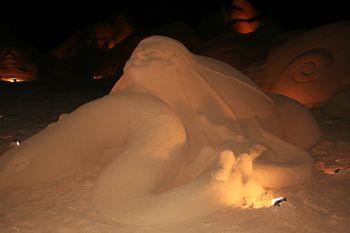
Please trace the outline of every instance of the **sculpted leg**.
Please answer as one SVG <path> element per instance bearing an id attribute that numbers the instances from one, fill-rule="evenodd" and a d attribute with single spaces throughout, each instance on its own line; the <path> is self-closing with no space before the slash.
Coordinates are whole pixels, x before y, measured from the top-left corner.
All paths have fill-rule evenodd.
<path id="1" fill-rule="evenodd" d="M 313 171 L 313 164 L 311 156 L 303 149 L 297 147 L 284 141 L 278 137 L 264 130 L 258 120 L 255 120 L 249 127 L 249 133 L 251 137 L 258 142 L 266 146 L 267 148 L 259 158 L 255 160 L 254 167 L 254 175 L 264 187 L 280 187 L 291 186 L 309 179 L 312 177 Z"/>
<path id="2" fill-rule="evenodd" d="M 225 150 L 220 153 L 217 159 L 217 166 L 212 172 L 201 175 L 196 179 L 186 184 L 162 193 L 145 195 L 139 198 L 133 198 L 116 208 L 102 209 L 106 217 L 118 222 L 141 224 L 164 223 L 176 222 L 193 219 L 232 205 L 239 206 L 242 204 L 242 198 L 246 196 L 248 197 L 260 195 L 263 189 L 254 178 L 248 168 L 252 163 L 251 159 L 241 157 L 237 163 L 233 151 Z M 249 190 L 254 186 L 255 191 L 252 195 Z"/>
<path id="3" fill-rule="evenodd" d="M 165 123 L 170 118 L 175 118 L 171 111 L 160 101 L 153 97 L 149 97 L 144 95 L 128 94 L 123 95 L 110 95 L 82 106 L 67 116 L 22 143 L 20 147 L 17 147 L 7 152 L 0 157 L 0 190 L 8 190 L 10 187 L 15 188 L 27 187 L 38 184 L 50 182 L 73 174 L 81 169 L 83 169 L 98 159 L 108 150 L 120 148 L 122 150 L 127 141 L 135 143 L 147 140 L 149 135 L 146 135 L 147 129 L 141 127 L 148 121 L 151 130 L 147 131 L 152 134 L 157 127 L 157 122 L 154 121 L 154 116 L 160 115 Z M 169 135 L 182 134 L 176 129 L 170 129 L 162 125 L 163 129 L 162 134 L 166 134 L 168 130 L 176 130 Z M 132 121 L 129 118 L 134 115 L 141 115 L 136 120 Z M 143 134 L 142 137 L 137 137 L 137 134 Z M 152 147 L 157 147 L 155 143 Z"/>
<path id="4" fill-rule="evenodd" d="M 20 187 L 31 186 L 36 184 L 49 182 L 69 175 L 82 168 L 95 159 L 98 154 L 103 153 L 104 150 L 120 146 L 124 138 L 126 125 L 121 123 L 125 117 L 123 113 L 118 109 L 122 104 L 123 100 L 112 96 L 108 96 L 101 99 L 94 101 L 82 106 L 72 113 L 52 124 L 44 130 L 23 142 L 20 146 L 8 151 L 0 157 L 0 187 L 4 189 L 8 186 L 15 187 Z M 115 135 L 114 132 L 121 132 Z M 18 161 L 22 161 L 21 165 Z"/>

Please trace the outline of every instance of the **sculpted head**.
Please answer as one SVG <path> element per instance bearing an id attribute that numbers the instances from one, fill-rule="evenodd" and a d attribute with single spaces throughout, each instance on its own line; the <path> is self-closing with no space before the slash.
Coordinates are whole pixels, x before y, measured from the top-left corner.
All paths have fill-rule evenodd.
<path id="1" fill-rule="evenodd" d="M 179 69 L 182 69 L 184 64 L 186 65 L 186 59 L 183 57 L 190 57 L 190 52 L 180 43 L 170 38 L 159 36 L 153 36 L 143 40 L 134 51 L 124 67 L 124 75 L 126 78 L 126 82 L 142 86 L 147 89 L 157 89 L 165 85 L 170 82 L 173 84 L 176 83 L 176 76 L 178 76 Z"/>
<path id="2" fill-rule="evenodd" d="M 220 112 L 224 111 L 232 115 L 231 105 L 241 117 L 246 117 L 257 114 L 262 115 L 269 114 L 272 105 L 272 101 L 253 85 L 251 80 L 244 76 L 232 67 L 226 64 L 216 60 L 196 55 L 190 52 L 186 47 L 176 40 L 162 36 L 152 36 L 141 41 L 134 51 L 124 68 L 124 74 L 111 91 L 113 93 L 128 91 L 154 95 L 171 105 L 180 105 L 180 103 L 192 104 L 194 106 L 205 106 L 212 109 L 221 107 Z M 255 103 L 258 98 L 259 104 Z"/>

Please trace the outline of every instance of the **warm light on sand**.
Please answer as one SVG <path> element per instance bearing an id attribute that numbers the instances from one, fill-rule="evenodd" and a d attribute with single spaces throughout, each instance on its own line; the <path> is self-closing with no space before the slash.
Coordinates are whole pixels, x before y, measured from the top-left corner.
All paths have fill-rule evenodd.
<path id="1" fill-rule="evenodd" d="M 94 81 L 95 80 L 98 80 L 103 78 L 102 74 L 101 76 L 93 76 Z"/>
<path id="2" fill-rule="evenodd" d="M 271 207 L 276 206 L 275 202 L 280 201 L 279 203 L 281 203 L 280 199 L 282 198 L 283 200 L 283 197 L 274 198 L 275 195 L 270 191 L 265 191 L 262 195 L 256 198 L 252 199 L 249 200 L 245 199 L 242 201 L 244 202 L 242 206 L 243 209 L 256 209 L 267 208 Z"/>
<path id="3" fill-rule="evenodd" d="M 343 163 L 339 163 L 339 160 L 338 161 L 336 160 L 337 163 L 329 165 L 328 165 L 324 162 L 319 162 L 317 165 L 318 169 L 319 169 L 324 173 L 328 175 L 333 175 L 338 174 L 347 173 L 350 171 L 350 167 L 349 165 L 345 165 L 347 164 L 347 160 L 343 161 L 340 160 Z"/>
<path id="4" fill-rule="evenodd" d="M 1 77 L 0 80 L 2 81 L 15 83 L 18 82 L 25 82 L 25 80 L 19 78 L 13 77 Z"/>
<path id="5" fill-rule="evenodd" d="M 14 139 L 16 140 L 13 140 L 10 144 L 11 147 L 20 146 L 20 141 L 18 139 Z"/>
<path id="6" fill-rule="evenodd" d="M 257 30 L 257 29 L 260 25 L 260 21 L 257 18 L 258 13 L 254 7 L 251 4 L 244 0 L 234 0 L 236 1 L 232 1 L 232 11 L 230 15 L 231 22 L 233 22 L 232 26 L 235 32 L 242 34 L 246 34 L 251 33 Z"/>

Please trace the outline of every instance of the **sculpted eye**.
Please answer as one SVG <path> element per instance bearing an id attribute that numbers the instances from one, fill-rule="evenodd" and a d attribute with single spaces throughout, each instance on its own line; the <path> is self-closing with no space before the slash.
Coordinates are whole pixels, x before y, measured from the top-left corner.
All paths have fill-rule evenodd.
<path id="1" fill-rule="evenodd" d="M 133 54 L 133 57 L 144 59 L 150 59 L 155 58 L 160 56 L 159 51 L 153 50 L 135 50 Z"/>
<path id="2" fill-rule="evenodd" d="M 149 58 L 158 57 L 159 56 L 159 52 L 156 50 L 149 50 L 145 51 L 145 56 Z"/>

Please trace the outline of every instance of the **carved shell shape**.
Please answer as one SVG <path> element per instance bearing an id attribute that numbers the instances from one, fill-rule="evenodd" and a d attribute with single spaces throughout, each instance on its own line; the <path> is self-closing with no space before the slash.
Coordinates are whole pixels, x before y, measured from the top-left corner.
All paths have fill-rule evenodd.
<path id="1" fill-rule="evenodd" d="M 333 57 L 331 53 L 327 49 L 322 48 L 318 49 L 313 49 L 301 54 L 297 57 L 284 69 L 280 75 L 280 79 L 286 76 L 290 77 L 297 82 L 307 82 L 315 80 L 327 75 L 333 63 Z"/>
<path id="2" fill-rule="evenodd" d="M 269 89 L 269 92 L 285 95 L 300 102 L 301 103 L 308 106 L 313 106 L 322 105 L 334 92 L 336 88 L 334 78 L 332 74 L 334 63 L 333 55 L 327 48 L 318 48 L 309 50 L 300 54 L 285 66 L 279 74 L 276 80 Z"/>

